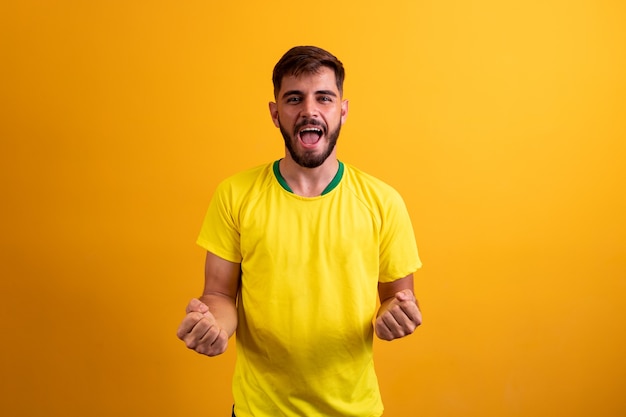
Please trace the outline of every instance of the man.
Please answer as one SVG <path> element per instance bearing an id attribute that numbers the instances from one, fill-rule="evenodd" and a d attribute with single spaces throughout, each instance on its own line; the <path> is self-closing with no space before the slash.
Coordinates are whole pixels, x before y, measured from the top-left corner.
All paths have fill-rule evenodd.
<path id="1" fill-rule="evenodd" d="M 197 243 L 207 250 L 204 294 L 188 304 L 186 316 L 178 329 L 178 336 L 188 347 L 208 356 L 219 355 L 226 350 L 229 338 L 237 331 L 237 357 L 233 380 L 234 412 L 239 417 L 318 416 L 348 416 L 371 417 L 382 415 L 383 409 L 372 359 L 373 333 L 386 341 L 410 335 L 421 323 L 421 314 L 413 292 L 413 273 L 421 266 L 408 213 L 399 194 L 386 184 L 337 159 L 335 145 L 348 112 L 348 102 L 343 99 L 344 67 L 338 59 L 320 47 L 293 47 L 275 65 L 273 76 L 275 102 L 268 104 L 272 120 L 283 136 L 286 149 L 284 159 L 234 175 L 220 184 L 210 205 Z M 380 298 L 380 307 L 376 313 L 376 295 Z"/>

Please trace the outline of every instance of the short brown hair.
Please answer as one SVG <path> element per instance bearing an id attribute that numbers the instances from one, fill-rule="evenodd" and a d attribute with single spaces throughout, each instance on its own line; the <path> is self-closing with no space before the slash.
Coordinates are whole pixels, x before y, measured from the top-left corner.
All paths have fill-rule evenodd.
<path id="1" fill-rule="evenodd" d="M 276 98 L 280 89 L 282 81 L 285 76 L 293 76 L 297 77 L 302 74 L 309 74 L 318 73 L 322 67 L 327 67 L 333 70 L 335 74 L 337 87 L 341 95 L 343 94 L 343 84 L 345 76 L 345 71 L 343 65 L 335 56 L 321 48 L 313 46 L 295 46 L 285 53 L 275 66 L 273 73 L 274 96 Z"/>

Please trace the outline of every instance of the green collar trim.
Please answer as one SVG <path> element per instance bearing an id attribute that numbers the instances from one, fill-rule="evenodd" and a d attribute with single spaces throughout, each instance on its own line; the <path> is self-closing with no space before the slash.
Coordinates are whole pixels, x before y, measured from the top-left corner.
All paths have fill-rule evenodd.
<path id="1" fill-rule="evenodd" d="M 338 161 L 339 165 L 337 173 L 321 194 L 322 196 L 329 193 L 338 186 L 343 176 L 344 170 L 344 164 L 340 161 Z M 273 163 L 273 171 L 276 178 L 282 188 L 291 193 L 293 192 L 280 172 L 279 164 L 281 160 L 278 160 Z"/>
<path id="2" fill-rule="evenodd" d="M 273 164 L 273 171 L 275 176 L 282 188 L 291 193 L 293 193 L 293 192 L 280 172 L 279 166 L 280 160 L 276 160 Z"/>

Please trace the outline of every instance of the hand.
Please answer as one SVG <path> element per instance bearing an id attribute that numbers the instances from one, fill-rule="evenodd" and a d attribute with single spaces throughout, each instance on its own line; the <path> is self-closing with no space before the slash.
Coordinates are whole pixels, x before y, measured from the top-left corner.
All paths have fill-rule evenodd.
<path id="1" fill-rule="evenodd" d="M 189 303 L 186 309 L 187 314 L 178 329 L 177 334 L 178 338 L 185 342 L 187 347 L 207 356 L 216 356 L 225 352 L 228 344 L 228 333 L 218 325 L 214 316 L 209 310 L 208 306 L 197 299 L 192 299 Z"/>
<path id="2" fill-rule="evenodd" d="M 389 341 L 403 337 L 412 334 L 415 330 L 422 322 L 422 316 L 416 298 L 411 290 L 406 289 L 395 294 L 396 295 L 381 306 L 381 310 L 375 322 L 375 332 L 380 339 Z"/>

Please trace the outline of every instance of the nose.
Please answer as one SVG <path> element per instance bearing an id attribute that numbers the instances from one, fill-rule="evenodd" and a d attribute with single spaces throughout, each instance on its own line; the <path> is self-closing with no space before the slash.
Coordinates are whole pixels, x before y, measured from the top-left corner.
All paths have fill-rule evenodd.
<path id="1" fill-rule="evenodd" d="M 318 116 L 319 114 L 316 101 L 314 98 L 307 98 L 307 99 L 303 101 L 303 105 L 301 113 L 301 117 L 304 118 L 313 118 Z"/>

